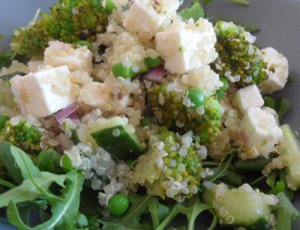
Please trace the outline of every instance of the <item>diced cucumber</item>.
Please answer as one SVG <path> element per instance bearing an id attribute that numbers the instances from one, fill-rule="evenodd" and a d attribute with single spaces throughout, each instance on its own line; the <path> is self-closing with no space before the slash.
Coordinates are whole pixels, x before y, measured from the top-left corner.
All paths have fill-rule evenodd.
<path id="1" fill-rule="evenodd" d="M 92 137 L 93 137 L 97 144 L 113 155 L 120 159 L 127 159 L 136 157 L 143 152 L 145 148 L 143 144 L 139 140 L 135 132 L 134 128 L 125 122 L 122 118 L 118 117 L 113 118 L 109 119 L 98 127 L 97 131 L 90 132 Z"/>
<path id="2" fill-rule="evenodd" d="M 300 144 L 295 134 L 289 126 L 290 125 L 284 125 L 281 127 L 283 134 L 284 140 L 280 145 L 279 152 L 280 150 L 281 155 L 283 155 L 287 163 L 287 177 L 288 187 L 293 190 L 295 190 L 300 187 Z"/>
<path id="3" fill-rule="evenodd" d="M 262 230 L 271 228 L 271 220 L 272 222 L 270 205 L 275 205 L 277 201 L 275 197 L 263 194 L 260 192 L 252 189 L 249 185 L 245 184 L 236 189 L 230 189 L 224 184 L 212 184 L 211 188 L 205 190 L 202 195 L 204 202 L 212 206 L 214 211 L 219 219 L 221 224 L 225 226 L 238 227 L 244 227 L 248 229 Z M 270 203 L 273 201 L 273 204 Z"/>

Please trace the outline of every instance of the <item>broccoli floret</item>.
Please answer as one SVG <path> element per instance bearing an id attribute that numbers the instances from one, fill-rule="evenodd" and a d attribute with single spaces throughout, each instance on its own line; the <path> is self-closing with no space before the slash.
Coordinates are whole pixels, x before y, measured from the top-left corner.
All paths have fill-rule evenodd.
<path id="1" fill-rule="evenodd" d="M 132 182 L 145 186 L 150 194 L 159 196 L 163 198 L 167 197 L 181 201 L 192 196 L 198 192 L 199 183 L 201 179 L 202 166 L 201 163 L 201 158 L 204 147 L 195 142 L 191 131 L 181 136 L 162 127 L 156 134 L 151 135 L 148 152 L 138 158 L 137 163 L 132 175 Z"/>
<path id="2" fill-rule="evenodd" d="M 235 83 L 239 86 L 243 86 L 255 83 L 255 84 L 259 84 L 263 82 L 267 77 L 267 73 L 265 70 L 267 66 L 263 60 L 263 56 L 259 48 L 253 44 L 252 35 L 244 30 L 245 29 L 231 22 L 217 21 L 215 28 L 217 36 L 217 40 L 216 49 L 219 55 L 218 59 L 212 64 L 212 68 L 222 77 L 228 78 L 231 82 Z"/>
<path id="3" fill-rule="evenodd" d="M 7 142 L 9 142 L 31 155 L 37 153 L 41 150 L 41 140 L 42 134 L 37 128 L 26 122 L 21 122 L 16 125 L 14 125 L 9 121 L 7 121 L 4 128 L 1 130 L 0 135 L 0 143 Z"/>
<path id="4" fill-rule="evenodd" d="M 54 40 L 59 40 L 68 43 L 76 43 L 80 40 L 86 40 L 90 42 L 94 41 L 96 37 L 96 33 L 100 32 L 104 29 L 108 19 L 108 15 L 101 3 L 101 1 L 89 0 L 81 1 L 83 0 L 60 0 L 58 3 L 54 4 L 49 15 L 42 13 L 40 20 L 30 24 L 27 28 L 22 28 L 15 31 L 11 46 L 13 50 L 19 54 L 23 54 L 31 56 L 41 56 L 49 41 Z"/>
<path id="5" fill-rule="evenodd" d="M 204 96 L 201 105 L 197 106 L 191 102 L 188 94 L 192 88 L 182 92 L 170 90 L 168 90 L 166 85 L 155 85 L 148 89 L 148 103 L 159 123 L 167 127 L 168 129 L 173 130 L 182 134 L 191 130 L 194 134 L 200 138 L 200 142 L 203 144 L 207 143 L 213 140 L 215 136 L 219 133 L 219 129 L 221 125 L 222 108 L 218 101 L 212 96 Z"/>

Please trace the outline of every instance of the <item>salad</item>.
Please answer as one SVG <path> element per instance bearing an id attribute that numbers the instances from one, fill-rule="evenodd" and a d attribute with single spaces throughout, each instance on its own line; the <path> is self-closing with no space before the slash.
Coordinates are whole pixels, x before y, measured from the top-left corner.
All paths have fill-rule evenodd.
<path id="1" fill-rule="evenodd" d="M 0 207 L 5 211 L 8 222 L 20 229 L 42 230 L 47 229 L 133 230 L 156 229 L 200 229 L 199 224 L 210 230 L 215 229 L 219 226 L 231 229 L 265 229 L 288 230 L 299 213 L 291 201 L 295 193 L 300 187 L 300 146 L 296 134 L 289 125 L 279 122 L 291 105 L 285 98 L 273 99 L 272 94 L 284 88 L 289 79 L 288 59 L 273 47 L 259 48 L 255 37 L 248 29 L 235 22 L 208 18 L 204 9 L 211 1 L 195 1 L 183 8 L 181 0 L 105 0 L 59 0 L 51 9 L 49 14 L 38 12 L 28 27 L 15 30 L 9 50 L 0 53 Z M 180 221 L 180 226 L 171 225 L 180 215 L 186 217 L 186 221 Z M 202 212 L 209 216 L 211 222 L 203 221 Z M 233 0 L 239 4 L 248 4 L 247 0 Z"/>

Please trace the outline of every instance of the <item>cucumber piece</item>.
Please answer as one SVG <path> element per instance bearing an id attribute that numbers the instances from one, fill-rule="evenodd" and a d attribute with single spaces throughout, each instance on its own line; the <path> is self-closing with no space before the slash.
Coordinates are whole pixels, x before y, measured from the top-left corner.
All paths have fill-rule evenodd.
<path id="1" fill-rule="evenodd" d="M 202 197 L 205 203 L 211 205 L 215 213 L 219 219 L 221 224 L 227 227 L 244 227 L 248 229 L 263 230 L 272 228 L 272 217 L 271 212 L 270 205 L 275 205 L 277 201 L 276 197 L 272 195 L 266 195 L 256 190 L 254 190 L 247 184 L 245 184 L 236 189 L 230 189 L 223 183 L 218 185 L 214 184 L 211 184 L 211 187 L 204 190 Z"/>
<path id="2" fill-rule="evenodd" d="M 285 159 L 287 163 L 287 184 L 289 188 L 293 190 L 297 190 L 297 188 L 300 188 L 300 144 L 295 134 L 289 126 L 290 125 L 283 125 L 281 128 L 283 133 L 284 141 L 280 144 L 280 148 L 279 149 L 280 155 L 284 156 Z"/>
<path id="3" fill-rule="evenodd" d="M 115 117 L 108 120 L 98 127 L 97 131 L 92 132 L 91 135 L 94 139 L 98 145 L 105 149 L 106 151 L 120 159 L 127 159 L 136 157 L 145 150 L 145 146 L 141 143 L 135 133 L 134 127 L 133 127 L 122 120 L 122 118 L 118 119 L 120 117 Z"/>

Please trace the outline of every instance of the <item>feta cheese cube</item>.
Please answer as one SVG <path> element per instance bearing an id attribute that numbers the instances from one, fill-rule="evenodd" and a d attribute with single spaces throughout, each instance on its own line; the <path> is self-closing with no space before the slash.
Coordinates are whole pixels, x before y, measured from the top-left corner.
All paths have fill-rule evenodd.
<path id="1" fill-rule="evenodd" d="M 124 20 L 123 21 L 123 25 L 128 31 L 132 33 L 136 33 L 140 38 L 146 39 L 150 39 L 155 35 L 156 31 L 160 26 L 162 23 L 164 19 L 164 17 L 155 11 L 155 10 L 150 4 L 151 1 L 146 1 L 136 0 L 132 5 L 129 10 L 125 14 Z"/>
<path id="2" fill-rule="evenodd" d="M 267 69 L 268 79 L 261 84 L 260 87 L 262 91 L 263 94 L 270 94 L 274 92 L 283 88 L 287 82 L 289 71 L 288 61 L 283 55 L 273 48 L 269 47 L 262 50 L 264 60 L 267 64 Z"/>
<path id="3" fill-rule="evenodd" d="M 65 65 L 69 68 L 70 71 L 78 71 L 91 73 L 92 71 L 92 54 L 90 50 L 83 46 L 76 48 L 76 49 L 72 47 L 72 45 L 64 43 L 57 41 L 51 41 L 53 42 L 49 42 L 49 47 L 45 49 L 44 57 L 44 61 L 45 65 L 49 65 L 55 67 L 57 67 Z"/>
<path id="4" fill-rule="evenodd" d="M 243 88 L 237 91 L 237 92 L 235 95 L 236 104 L 240 110 L 241 111 L 245 113 L 246 112 L 248 108 L 255 107 L 259 107 L 259 109 L 262 105 L 263 107 L 264 101 L 257 86 L 255 84 Z"/>
<path id="5" fill-rule="evenodd" d="M 258 153 L 262 155 L 267 155 L 271 152 L 275 150 L 274 146 L 279 143 L 282 137 L 282 132 L 275 119 L 273 115 L 267 112 L 260 108 L 254 107 L 250 107 L 246 112 L 242 120 L 241 125 L 241 136 L 243 136 L 243 141 L 245 146 L 247 146 L 251 148 L 255 148 Z"/>
<path id="6" fill-rule="evenodd" d="M 216 37 L 213 28 L 212 24 L 205 19 L 200 19 L 196 22 L 190 21 L 186 23 L 181 21 L 175 21 L 168 30 L 162 32 L 156 33 L 156 49 L 161 55 L 165 61 L 165 68 L 172 73 L 182 74 L 191 70 L 210 63 L 216 59 L 217 55 L 214 48 L 216 41 Z"/>
<path id="7" fill-rule="evenodd" d="M 72 92 L 72 86 L 71 82 L 69 78 L 70 72 L 66 66 L 60 66 L 62 67 L 48 69 L 38 72 L 34 73 L 30 73 L 25 76 L 17 76 L 11 79 L 11 89 L 15 100 L 24 115 L 31 115 L 39 118 L 48 116 L 74 103 L 76 99 Z"/>
<path id="8" fill-rule="evenodd" d="M 211 95 L 215 93 L 219 88 L 223 86 L 223 84 L 221 80 L 220 82 L 219 75 L 214 72 L 210 67 L 209 65 L 204 65 L 200 67 L 188 72 L 187 74 L 182 76 L 181 80 L 183 84 L 189 88 L 195 87 L 201 89 L 207 95 Z"/>

